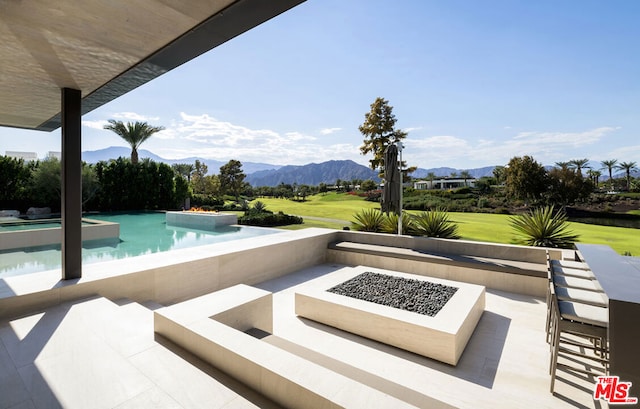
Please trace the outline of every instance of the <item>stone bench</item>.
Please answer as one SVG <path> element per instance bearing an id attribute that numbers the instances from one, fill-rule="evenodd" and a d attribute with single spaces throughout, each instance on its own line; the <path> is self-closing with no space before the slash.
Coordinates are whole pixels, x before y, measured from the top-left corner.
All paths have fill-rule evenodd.
<path id="1" fill-rule="evenodd" d="M 544 296 L 546 290 L 547 270 L 546 263 L 538 263 L 467 255 L 438 253 L 417 249 L 355 242 L 351 241 L 339 241 L 328 244 L 328 261 L 350 265 L 363 265 L 465 282 L 483 285 L 489 288 L 537 296 Z"/>
<path id="2" fill-rule="evenodd" d="M 272 294 L 267 291 L 241 284 L 157 310 L 154 313 L 154 328 L 156 332 L 267 397 L 286 407 L 305 408 L 338 408 L 351 407 L 374 408 L 414 408 L 414 406 L 261 340 L 247 333 L 255 328 L 271 334 L 273 322 Z"/>

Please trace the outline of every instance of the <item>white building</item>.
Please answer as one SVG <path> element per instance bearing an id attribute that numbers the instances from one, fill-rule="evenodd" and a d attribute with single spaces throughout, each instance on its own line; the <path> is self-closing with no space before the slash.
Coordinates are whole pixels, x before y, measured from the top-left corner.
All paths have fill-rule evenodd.
<path id="1" fill-rule="evenodd" d="M 9 151 L 5 151 L 5 156 L 6 156 L 17 159 L 22 159 L 26 161 L 35 161 L 39 158 L 37 158 L 37 153 L 35 152 L 29 152 Z"/>
<path id="2" fill-rule="evenodd" d="M 61 152 L 52 151 L 48 151 L 46 157 L 48 159 L 55 158 L 59 160 L 61 160 Z"/>
<path id="3" fill-rule="evenodd" d="M 453 189 L 464 187 L 475 187 L 476 178 L 471 178 L 465 179 L 458 177 L 453 178 L 451 177 L 439 177 L 432 180 L 422 180 L 414 182 L 414 189 L 419 190 L 431 190 L 436 189 L 440 190 Z"/>

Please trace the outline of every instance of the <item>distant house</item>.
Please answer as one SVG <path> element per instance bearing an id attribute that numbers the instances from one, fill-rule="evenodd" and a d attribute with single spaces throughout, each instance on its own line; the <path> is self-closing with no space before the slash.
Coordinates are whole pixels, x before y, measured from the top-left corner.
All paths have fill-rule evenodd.
<path id="1" fill-rule="evenodd" d="M 54 158 L 60 160 L 61 160 L 61 152 L 53 151 L 49 151 L 46 156 L 48 160 Z"/>
<path id="2" fill-rule="evenodd" d="M 440 177 L 433 180 L 421 180 L 414 182 L 414 189 L 419 190 L 431 190 L 435 189 L 440 190 L 454 189 L 464 187 L 475 187 L 476 178 L 472 178 L 466 179 L 466 185 L 464 179 L 458 177 L 454 178 L 450 177 Z"/>
<path id="3" fill-rule="evenodd" d="M 37 153 L 35 152 L 28 152 L 10 151 L 6 151 L 5 154 L 8 158 L 9 157 L 16 159 L 22 159 L 25 161 L 35 161 L 39 158 L 37 158 Z"/>

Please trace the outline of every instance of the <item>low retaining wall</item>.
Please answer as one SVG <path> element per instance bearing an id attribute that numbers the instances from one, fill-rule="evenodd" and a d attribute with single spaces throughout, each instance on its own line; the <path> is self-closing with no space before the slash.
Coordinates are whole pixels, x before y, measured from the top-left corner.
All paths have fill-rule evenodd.
<path id="1" fill-rule="evenodd" d="M 151 300 L 167 305 L 241 283 L 252 285 L 316 265 L 331 262 L 349 265 L 362 265 L 477 284 L 512 292 L 543 297 L 546 293 L 547 279 L 523 275 L 481 270 L 395 258 L 328 250 L 329 243 L 347 239 L 354 241 L 364 240 L 383 245 L 405 244 L 408 248 L 426 239 L 379 234 L 372 234 L 311 228 L 230 242 L 160 253 L 84 266 L 83 277 L 77 280 L 60 281 L 60 270 L 3 278 L 0 282 L 0 317 L 11 317 L 55 304 L 97 294 L 111 299 L 126 298 L 139 302 Z M 490 243 L 473 243 L 474 249 L 486 245 L 488 254 L 497 248 L 512 248 L 516 253 L 542 252 L 543 261 L 546 265 L 545 250 L 515 246 L 494 245 Z M 459 249 L 464 254 L 464 241 Z M 508 254 L 505 249 L 498 254 Z"/>
<path id="2" fill-rule="evenodd" d="M 334 237 L 334 231 L 315 228 L 263 236 L 258 239 L 251 238 L 163 253 L 159 253 L 84 266 L 83 277 L 77 280 L 60 280 L 60 271 L 51 271 L 4 278 L 0 282 L 0 318 L 13 317 L 63 302 L 98 294 L 111 299 L 128 298 L 137 303 L 152 300 L 164 305 L 172 304 L 238 284 L 256 284 L 325 262 L 327 245 Z"/>
<path id="3" fill-rule="evenodd" d="M 57 244 L 61 244 L 62 232 L 61 227 L 46 228 L 16 231 L 0 232 L 0 250 L 7 250 Z M 89 219 L 83 219 L 82 230 L 82 240 L 86 241 L 104 239 L 118 239 L 119 235 L 120 227 L 118 223 L 107 222 L 99 220 Z"/>
<path id="4" fill-rule="evenodd" d="M 245 285 L 237 285 L 226 289 L 154 311 L 154 331 L 196 355 L 210 364 L 285 407 L 296 408 L 343 408 L 347 407 L 370 408 L 414 408 L 414 406 L 256 338 L 244 332 L 254 327 L 271 334 L 273 322 L 272 293 Z"/>

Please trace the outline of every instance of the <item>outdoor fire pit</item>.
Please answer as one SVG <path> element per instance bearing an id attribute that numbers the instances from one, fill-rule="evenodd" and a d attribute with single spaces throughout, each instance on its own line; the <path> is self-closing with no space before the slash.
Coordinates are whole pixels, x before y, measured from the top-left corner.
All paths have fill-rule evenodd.
<path id="1" fill-rule="evenodd" d="M 387 344 L 450 364 L 456 365 L 484 310 L 485 302 L 485 287 L 477 285 L 359 266 L 339 270 L 331 274 L 316 288 L 299 291 L 295 295 L 295 311 L 297 315 Z"/>

